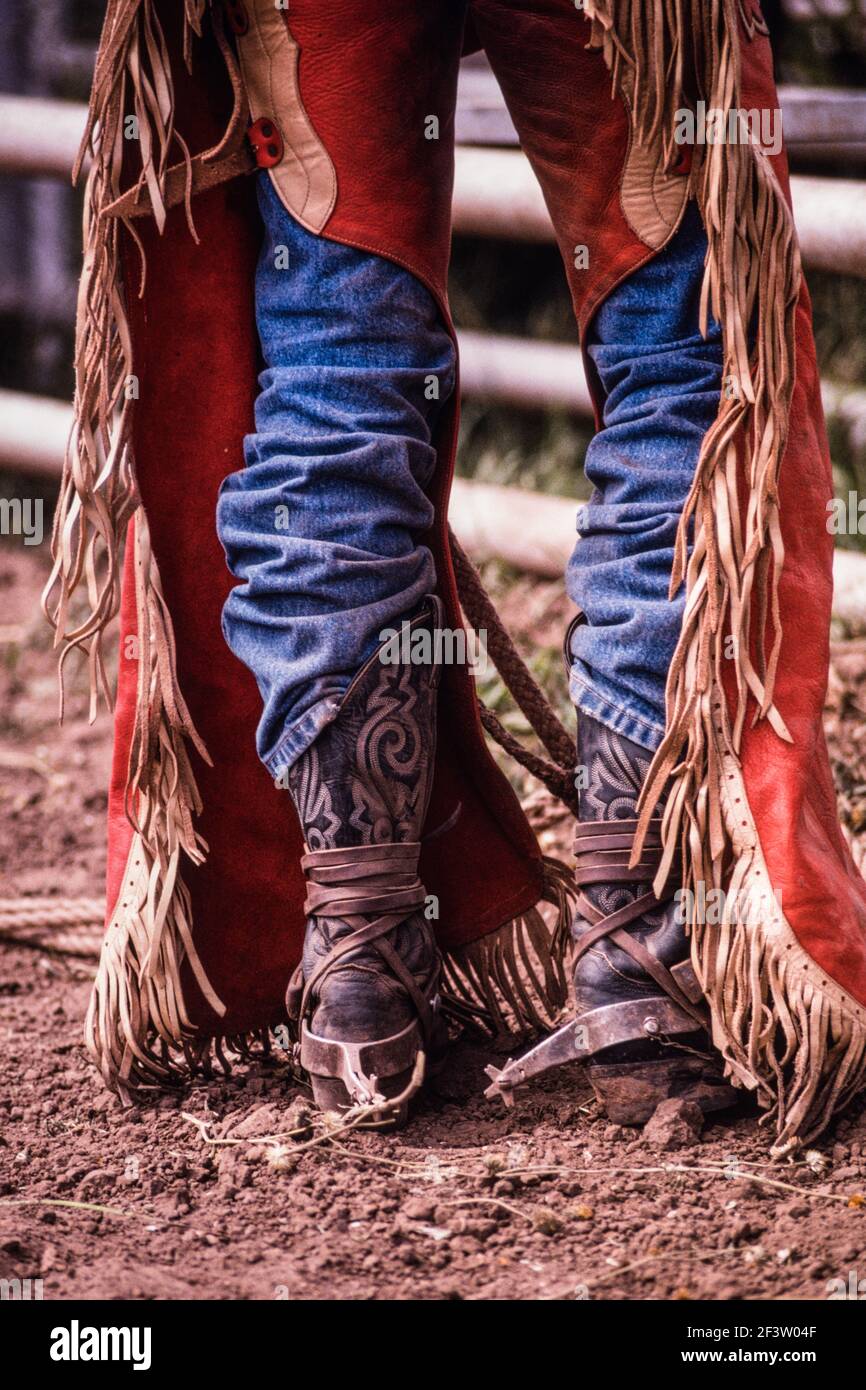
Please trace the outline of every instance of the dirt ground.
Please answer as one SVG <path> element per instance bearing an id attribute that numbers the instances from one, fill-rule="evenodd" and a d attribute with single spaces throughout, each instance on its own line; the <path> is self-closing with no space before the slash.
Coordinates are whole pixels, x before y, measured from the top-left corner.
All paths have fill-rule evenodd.
<path id="1" fill-rule="evenodd" d="M 0 1278 L 41 1278 L 44 1298 L 174 1299 L 825 1299 L 839 1286 L 866 1288 L 866 1106 L 855 1107 L 814 1150 L 792 1162 L 770 1163 L 767 1135 L 748 1108 L 695 1134 L 682 1126 L 636 1134 L 608 1124 L 576 1068 L 527 1089 L 512 1112 L 481 1097 L 485 1051 L 463 1044 L 406 1131 L 396 1136 L 328 1131 L 309 1117 L 304 1096 L 280 1061 L 260 1061 L 126 1111 L 107 1093 L 84 1053 L 81 1037 L 92 966 L 85 959 L 7 942 L 0 949 Z M 44 555 L 6 546 L 0 552 L 0 896 L 101 894 L 110 722 L 104 713 L 89 727 L 80 684 L 58 733 L 53 657 L 34 603 L 44 576 Z M 866 704 L 866 655 L 862 642 L 837 647 L 828 718 L 843 814 L 856 831 L 866 815 L 866 790 L 859 779 Z M 538 639 L 556 645 L 562 614 L 557 587 L 520 582 L 512 608 Z M 536 797 L 533 812 L 548 849 L 564 842 L 567 827 Z M 85 950 L 95 945 L 93 932 L 55 933 L 55 944 Z"/>

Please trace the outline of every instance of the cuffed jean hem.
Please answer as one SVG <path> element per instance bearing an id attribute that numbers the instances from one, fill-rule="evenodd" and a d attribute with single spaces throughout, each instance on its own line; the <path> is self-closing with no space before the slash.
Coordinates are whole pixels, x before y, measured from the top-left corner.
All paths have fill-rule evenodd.
<path id="1" fill-rule="evenodd" d="M 569 685 L 570 697 L 577 710 L 585 713 L 596 719 L 614 732 L 625 737 L 653 753 L 661 742 L 665 732 L 664 726 L 645 718 L 630 708 L 616 704 L 572 668 Z"/>
<path id="2" fill-rule="evenodd" d="M 343 699 L 327 696 L 320 700 L 283 733 L 272 753 L 261 755 L 261 760 L 274 778 L 284 774 L 309 748 L 321 733 L 338 715 Z"/>

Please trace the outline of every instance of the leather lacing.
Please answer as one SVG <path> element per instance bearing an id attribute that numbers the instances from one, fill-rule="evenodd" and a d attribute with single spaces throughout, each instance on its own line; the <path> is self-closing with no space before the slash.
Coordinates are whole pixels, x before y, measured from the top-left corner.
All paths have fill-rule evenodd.
<path id="1" fill-rule="evenodd" d="M 374 946 L 413 1002 L 426 1041 L 432 1036 L 434 1016 L 430 998 L 420 989 L 413 975 L 385 936 L 425 904 L 426 891 L 418 876 L 420 841 L 367 845 L 307 852 L 300 860 L 307 880 L 306 915 L 333 918 L 359 925 L 334 945 L 305 980 L 300 1002 L 299 1020 L 310 1017 L 323 982 L 352 953 L 365 946 Z M 435 994 L 436 980 L 430 993 Z M 374 913 L 373 921 L 365 920 Z"/>
<path id="2" fill-rule="evenodd" d="M 672 886 L 659 899 L 652 887 L 612 913 L 604 914 L 582 891 L 584 886 L 596 883 L 610 885 L 653 882 L 662 859 L 661 816 L 650 820 L 637 863 L 630 865 L 630 859 L 638 824 L 637 819 L 618 819 L 614 821 L 577 821 L 574 853 L 576 861 L 577 909 L 591 926 L 576 939 L 573 952 L 573 966 L 600 941 L 608 939 L 632 958 L 644 973 L 654 980 L 670 998 L 704 1029 L 707 1022 L 706 1016 L 687 996 L 667 967 L 625 928 L 660 905 L 671 901 L 674 891 Z M 674 882 L 678 875 L 678 866 L 674 866 Z"/>

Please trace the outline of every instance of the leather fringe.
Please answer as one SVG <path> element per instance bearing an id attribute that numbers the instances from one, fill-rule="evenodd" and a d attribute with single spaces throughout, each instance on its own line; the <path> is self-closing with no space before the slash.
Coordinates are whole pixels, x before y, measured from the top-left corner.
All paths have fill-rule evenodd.
<path id="1" fill-rule="evenodd" d="M 107 1081 L 108 1088 L 115 1093 L 123 1106 L 130 1106 L 136 1101 L 145 1100 L 148 1092 L 184 1089 L 194 1079 L 208 1079 L 215 1075 L 215 1066 L 223 1076 L 230 1076 L 238 1062 L 251 1062 L 272 1056 L 274 1051 L 270 1029 L 262 1028 L 244 1034 L 207 1036 L 183 1039 L 170 1043 L 154 1037 L 149 1044 L 146 1068 L 137 1063 L 128 1076 L 120 1078 L 116 1072 Z"/>
<path id="2" fill-rule="evenodd" d="M 123 1094 L 131 1084 L 152 1084 L 172 1077 L 152 1045 L 158 1040 L 168 1052 L 194 1035 L 183 998 L 181 968 L 186 959 L 208 1005 L 218 1018 L 226 1009 L 212 987 L 193 943 L 190 895 L 180 873 L 183 857 L 201 864 L 208 848 L 192 823 L 202 806 L 187 750 L 188 739 L 206 762 L 211 761 L 194 728 L 178 685 L 171 623 L 151 554 L 143 511 L 138 511 L 134 527 L 138 660 L 138 690 L 127 786 L 127 815 L 135 830 L 120 893 L 103 941 L 85 1025 L 86 1047 L 109 1086 Z"/>
<path id="3" fill-rule="evenodd" d="M 132 409 L 137 394 L 121 272 L 121 224 L 142 250 L 129 218 L 111 212 L 121 194 L 127 118 L 135 117 L 141 169 L 131 191 L 148 202 L 160 231 L 164 225 L 171 154 L 176 148 L 189 168 L 189 151 L 175 127 L 169 51 L 151 0 L 109 0 L 95 71 L 85 135 L 74 172 L 76 179 L 86 154 L 93 155 L 84 198 L 84 256 L 76 320 L 74 422 L 68 445 L 52 540 L 53 567 L 42 601 L 60 650 L 61 718 L 63 713 L 63 669 L 72 650 L 88 653 L 92 719 L 101 695 L 113 704 L 103 658 L 104 633 L 120 608 L 122 542 L 134 517 L 138 690 L 127 786 L 127 813 L 136 833 L 127 878 L 104 942 L 86 1026 L 87 1045 L 108 1084 L 116 1088 L 166 1075 L 166 1065 L 151 1048 L 150 1036 L 181 1048 L 190 1030 L 181 995 L 180 968 L 186 957 L 206 998 L 218 1016 L 225 1009 L 208 982 L 192 941 L 189 894 L 180 876 L 183 858 L 200 864 L 208 850 L 192 823 L 201 806 L 187 744 L 210 762 L 179 690 L 172 625 L 150 548 L 146 518 L 139 504 L 132 453 Z M 193 37 L 200 34 L 207 0 L 184 0 L 184 54 L 190 63 Z M 88 605 L 83 618 L 72 614 L 73 594 L 83 585 Z M 188 179 L 184 199 L 193 236 Z M 140 294 L 146 269 L 142 253 Z"/>
<path id="4" fill-rule="evenodd" d="M 698 903 L 700 888 L 727 888 L 728 896 L 769 883 L 743 785 L 739 755 L 749 696 L 755 701 L 754 720 L 766 718 L 780 739 L 791 739 L 772 698 L 782 632 L 777 586 L 785 558 L 779 518 L 778 478 L 787 438 L 795 365 L 795 312 L 801 284 L 800 258 L 791 214 L 770 160 L 740 132 L 740 142 L 693 146 L 690 178 L 709 239 L 700 318 L 705 329 L 709 309 L 723 327 L 723 387 L 717 419 L 704 438 L 693 485 L 680 523 L 670 593 L 686 581 L 686 609 L 667 685 L 667 732 L 649 770 L 640 801 L 641 827 L 635 840 L 634 863 L 655 805 L 669 786 L 663 821 L 664 856 L 656 884 L 660 887 L 678 850 L 683 854 L 684 886 Z M 715 1040 L 735 1081 L 756 1092 L 777 1130 L 777 1154 L 815 1136 L 866 1077 L 866 1013 L 821 973 L 801 948 L 769 892 L 766 907 L 744 922 L 711 926 L 695 918 L 690 923 L 693 962 L 711 1008 Z M 585 0 L 594 46 L 601 48 L 616 90 L 628 88 L 634 139 L 660 142 L 667 168 L 681 152 L 674 140 L 676 113 L 704 101 L 707 109 L 740 110 L 739 0 Z M 734 714 L 730 715 L 722 671 L 733 671 L 736 687 Z M 741 510 L 737 481 L 744 476 L 749 484 L 748 504 Z M 726 802 L 732 784 L 741 798 L 736 818 Z M 689 527 L 694 524 L 693 549 L 688 555 Z"/>
<path id="5" fill-rule="evenodd" d="M 201 1036 L 187 1016 L 180 981 L 181 952 L 185 952 L 205 994 L 209 989 L 191 945 L 189 892 L 178 878 L 170 899 L 175 924 L 156 944 L 145 907 L 151 874 L 138 836 L 130 852 L 124 889 L 104 942 L 85 1027 L 85 1042 L 107 1085 L 126 1104 L 141 1091 L 185 1085 L 197 1075 L 209 1074 L 215 1059 L 226 1074 L 232 1069 L 229 1053 L 246 1059 L 269 1050 L 269 1030 L 246 1034 Z M 567 950 L 575 893 L 571 871 L 554 859 L 545 859 L 541 902 L 556 909 L 549 921 L 535 906 L 477 942 L 444 955 L 442 1007 L 455 1022 L 510 1045 L 552 1028 L 566 1005 L 568 993 Z M 211 993 L 207 996 L 214 1012 L 225 1012 Z M 159 971 L 143 968 L 156 953 Z"/>
<path id="6" fill-rule="evenodd" d="M 823 972 L 799 944 L 775 898 L 736 758 L 718 743 L 723 818 L 736 853 L 726 902 L 746 908 L 738 913 L 729 905 L 721 923 L 692 930 L 692 963 L 711 1006 L 714 1041 L 725 1059 L 728 1073 L 739 1085 L 756 1092 L 767 1122 L 776 1126 L 776 1137 L 770 1153 L 779 1158 L 818 1137 L 834 1115 L 844 1108 L 866 1084 L 866 1011 Z"/>
<path id="7" fill-rule="evenodd" d="M 507 1038 L 511 1043 L 551 1029 L 568 1001 L 567 961 L 571 919 L 575 909 L 576 891 L 572 871 L 556 859 L 544 858 L 544 887 L 540 901 L 556 908 L 552 920 L 547 922 L 537 906 L 476 941 L 446 953 L 443 964 L 443 1007 L 457 1021 L 501 1042 Z"/>
<path id="8" fill-rule="evenodd" d="M 60 649 L 61 717 L 63 710 L 63 668 L 71 650 L 88 653 L 92 718 L 100 695 L 113 704 L 103 660 L 104 631 L 119 610 L 121 587 L 120 555 L 127 525 L 139 505 L 131 446 L 132 413 L 137 390 L 121 275 L 121 225 L 141 252 L 140 296 L 144 291 L 145 267 L 142 246 L 129 217 L 112 212 L 119 199 L 145 200 L 160 230 L 165 226 L 171 151 L 178 147 L 184 167 L 191 168 L 188 148 L 174 126 L 174 104 L 169 55 L 152 0 L 109 0 L 96 64 L 85 132 L 73 173 L 76 183 L 87 154 L 93 156 L 84 196 L 84 257 L 76 313 L 74 422 L 68 443 L 52 538 L 53 567 L 41 601 Z M 184 0 L 184 53 L 189 64 L 193 35 L 200 35 L 207 0 Z M 125 150 L 138 147 L 142 166 L 132 188 L 121 194 Z M 73 595 L 83 584 L 89 609 L 83 618 L 70 614 Z M 191 175 L 183 194 L 191 235 L 196 236 L 191 215 Z M 127 140 L 127 120 L 135 120 L 136 139 Z M 220 152 L 223 142 L 206 156 Z"/>

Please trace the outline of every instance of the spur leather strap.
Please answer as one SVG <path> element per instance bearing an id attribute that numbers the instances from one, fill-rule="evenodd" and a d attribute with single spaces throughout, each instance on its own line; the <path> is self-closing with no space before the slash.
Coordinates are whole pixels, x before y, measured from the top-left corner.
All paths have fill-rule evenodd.
<path id="1" fill-rule="evenodd" d="M 574 947 L 573 965 L 598 942 L 607 939 L 629 955 L 639 966 L 689 1018 L 691 1030 L 705 1027 L 706 1017 L 670 970 L 625 928 L 673 896 L 673 888 L 660 900 L 651 889 L 615 912 L 606 915 L 581 891 L 585 885 L 600 883 L 608 884 L 651 883 L 660 865 L 662 853 L 661 818 L 655 817 L 650 821 L 639 861 L 632 867 L 628 867 L 638 822 L 632 819 L 596 822 L 578 822 L 574 846 L 576 865 L 575 879 L 578 886 L 577 908 L 591 927 L 581 935 Z M 676 859 L 672 866 L 672 878 L 677 875 L 679 865 Z"/>
<path id="2" fill-rule="evenodd" d="M 509 1061 L 504 1069 L 486 1068 L 491 1084 L 484 1093 L 488 1096 L 499 1095 L 510 1105 L 514 1087 L 540 1073 L 575 1060 L 587 1061 L 596 1054 L 623 1042 L 688 1034 L 706 1029 L 708 1019 L 697 980 L 688 959 L 670 969 L 625 929 L 649 912 L 672 899 L 673 889 L 660 899 L 650 890 L 609 914 L 603 913 L 582 890 L 592 884 L 652 883 L 662 857 L 661 817 L 654 817 L 650 822 L 638 863 L 628 867 L 638 822 L 634 819 L 577 823 L 574 846 L 576 862 L 577 909 L 589 925 L 574 945 L 573 964 L 599 943 L 609 941 L 632 958 L 643 973 L 658 985 L 664 996 L 621 1001 L 596 1008 L 565 1024 L 519 1059 Z M 679 866 L 675 860 L 670 874 L 675 882 Z"/>
<path id="3" fill-rule="evenodd" d="M 431 999 L 421 989 L 386 935 L 425 903 L 425 890 L 418 873 L 419 842 L 390 843 L 307 852 L 301 859 L 307 881 L 306 914 L 338 919 L 355 927 L 334 944 L 305 981 L 300 967 L 288 995 L 295 997 L 300 1036 L 299 1061 L 306 1071 L 339 1078 L 356 1101 L 368 1104 L 376 1099 L 375 1081 L 408 1071 L 421 1060 L 418 1085 L 423 1074 L 423 1052 L 432 1037 L 438 1000 L 435 992 Z M 378 952 L 391 975 L 402 985 L 414 1005 L 417 1017 L 401 1031 L 386 1038 L 355 1043 L 319 1038 L 309 1027 L 319 988 L 328 974 L 346 964 L 352 953 L 368 945 Z"/>
<path id="4" fill-rule="evenodd" d="M 382 938 L 425 903 L 425 891 L 417 872 L 420 843 L 411 842 L 332 849 L 305 853 L 301 861 L 307 880 L 306 915 L 317 915 L 359 924 L 339 940 L 305 980 L 299 1015 L 303 1020 L 312 1012 L 318 986 L 352 952 L 366 945 L 373 945 L 412 1000 L 426 1037 L 432 1032 L 433 1014 L 429 1001 L 391 944 Z"/>

